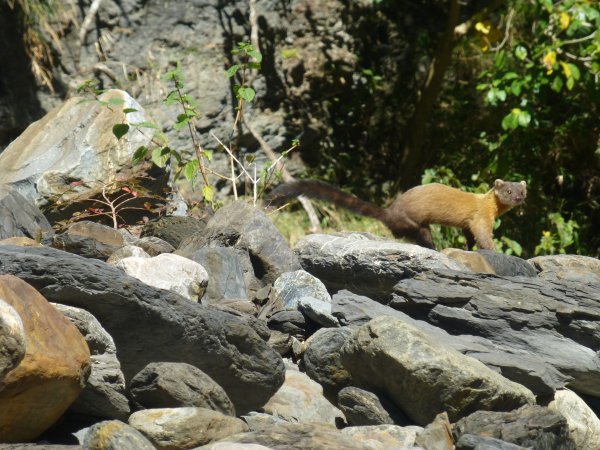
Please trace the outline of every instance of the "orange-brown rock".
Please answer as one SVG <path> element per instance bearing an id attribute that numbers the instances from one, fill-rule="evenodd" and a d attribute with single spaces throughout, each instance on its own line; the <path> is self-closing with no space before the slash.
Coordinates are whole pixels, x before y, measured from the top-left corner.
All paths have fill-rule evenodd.
<path id="1" fill-rule="evenodd" d="M 90 363 L 90 355 L 87 343 L 74 325 L 46 301 L 44 297 L 28 284 L 16 277 L 3 274 L 0 278 L 0 298 L 13 307 L 21 318 L 27 339 L 25 355 L 19 365 L 5 375 L 0 384 L 0 442 L 24 442 L 33 440 L 57 421 L 80 393 L 89 373 Z"/>

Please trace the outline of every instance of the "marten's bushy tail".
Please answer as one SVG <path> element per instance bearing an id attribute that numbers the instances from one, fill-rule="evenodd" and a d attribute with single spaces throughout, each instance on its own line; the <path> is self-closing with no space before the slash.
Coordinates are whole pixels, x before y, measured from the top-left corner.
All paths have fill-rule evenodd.
<path id="1" fill-rule="evenodd" d="M 372 203 L 362 200 L 351 194 L 342 191 L 324 182 L 313 180 L 301 180 L 280 185 L 270 193 L 269 197 L 271 204 L 278 205 L 283 203 L 291 198 L 301 195 L 328 201 L 354 212 L 362 215 L 372 217 L 385 222 L 387 218 L 386 210 Z"/>

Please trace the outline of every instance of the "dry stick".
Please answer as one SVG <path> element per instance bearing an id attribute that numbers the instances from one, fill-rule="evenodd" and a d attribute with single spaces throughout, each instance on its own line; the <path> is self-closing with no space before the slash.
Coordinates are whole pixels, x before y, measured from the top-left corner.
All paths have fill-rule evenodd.
<path id="1" fill-rule="evenodd" d="M 270 146 L 254 129 L 246 120 L 242 111 L 241 118 L 242 122 L 259 143 L 263 151 L 275 166 L 280 160 Z M 256 0 L 249 0 L 249 20 L 251 28 L 251 42 L 256 51 L 260 51 L 259 47 L 258 30 L 256 7 Z M 310 232 L 316 232 L 320 230 L 319 221 L 315 210 L 309 199 L 302 195 L 297 198 L 307 213 L 311 225 Z M 287 170 L 284 166 L 280 164 L 283 180 L 287 182 L 295 180 L 294 178 Z M 249 83 L 250 84 L 254 81 L 256 74 L 253 75 Z"/>
<path id="2" fill-rule="evenodd" d="M 83 42 L 90 26 L 103 0 L 94 0 L 91 5 L 86 15 L 79 31 L 78 38 L 78 51 L 76 59 L 77 64 L 79 64 L 81 55 L 81 49 L 83 45 Z"/>

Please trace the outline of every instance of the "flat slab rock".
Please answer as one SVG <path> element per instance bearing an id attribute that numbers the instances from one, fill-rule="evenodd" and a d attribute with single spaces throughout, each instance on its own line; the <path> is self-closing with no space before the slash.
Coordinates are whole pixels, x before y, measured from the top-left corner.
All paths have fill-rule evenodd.
<path id="1" fill-rule="evenodd" d="M 273 350 L 245 323 L 231 314 L 194 303 L 174 293 L 151 287 L 101 261 L 88 259 L 51 248 L 0 245 L 0 273 L 14 274 L 37 288 L 48 300 L 85 309 L 92 313 L 114 340 L 125 377 L 127 382 L 150 362 L 185 362 L 200 368 L 225 389 L 239 414 L 261 407 L 280 387 L 284 379 L 284 367 L 281 357 Z"/>

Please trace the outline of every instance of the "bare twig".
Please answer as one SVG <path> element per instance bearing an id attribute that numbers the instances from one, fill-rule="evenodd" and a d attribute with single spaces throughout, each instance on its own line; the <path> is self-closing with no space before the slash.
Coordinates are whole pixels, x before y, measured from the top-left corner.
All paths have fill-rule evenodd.
<path id="1" fill-rule="evenodd" d="M 93 0 L 93 1 L 83 21 L 80 29 L 78 35 L 78 48 L 77 52 L 76 63 L 79 64 L 81 53 L 81 49 L 84 43 L 85 37 L 92 22 L 103 0 Z"/>

